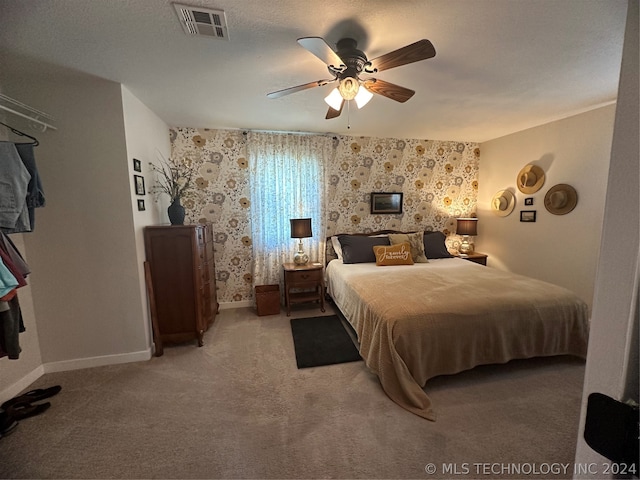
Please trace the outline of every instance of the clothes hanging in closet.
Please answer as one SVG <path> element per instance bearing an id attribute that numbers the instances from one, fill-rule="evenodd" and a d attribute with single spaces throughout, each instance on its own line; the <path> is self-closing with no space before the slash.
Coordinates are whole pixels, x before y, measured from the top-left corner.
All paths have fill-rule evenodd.
<path id="1" fill-rule="evenodd" d="M 0 230 L 0 357 L 7 356 L 11 359 L 18 359 L 21 352 L 19 341 L 19 333 L 24 332 L 25 328 L 17 295 L 18 289 L 26 285 L 26 278 L 31 271 L 23 257 L 8 236 Z"/>
<path id="2" fill-rule="evenodd" d="M 44 193 L 35 160 L 34 149 L 35 143 L 17 143 L 2 141 L 0 145 L 0 231 L 7 233 L 13 233 L 32 232 L 35 227 L 35 216 L 34 209 L 45 206 Z"/>

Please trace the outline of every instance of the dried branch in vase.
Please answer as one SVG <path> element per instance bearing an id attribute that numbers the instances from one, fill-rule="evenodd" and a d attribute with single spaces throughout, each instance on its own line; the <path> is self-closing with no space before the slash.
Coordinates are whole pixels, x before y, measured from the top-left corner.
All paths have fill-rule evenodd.
<path id="1" fill-rule="evenodd" d="M 173 159 L 165 160 L 160 160 L 160 166 L 150 162 L 151 167 L 156 173 L 156 182 L 151 191 L 156 194 L 163 193 L 169 195 L 172 202 L 177 199 L 183 198 L 187 193 L 191 186 L 194 172 L 192 159 L 185 158 L 181 161 L 177 161 Z"/>

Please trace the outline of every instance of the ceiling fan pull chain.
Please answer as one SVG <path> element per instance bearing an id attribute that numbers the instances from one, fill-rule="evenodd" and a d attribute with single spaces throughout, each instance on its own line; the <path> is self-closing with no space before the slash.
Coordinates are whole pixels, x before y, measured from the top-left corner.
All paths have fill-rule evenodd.
<path id="1" fill-rule="evenodd" d="M 348 119 L 347 125 L 347 129 L 350 129 L 350 101 L 346 101 L 347 105 L 347 121 Z"/>

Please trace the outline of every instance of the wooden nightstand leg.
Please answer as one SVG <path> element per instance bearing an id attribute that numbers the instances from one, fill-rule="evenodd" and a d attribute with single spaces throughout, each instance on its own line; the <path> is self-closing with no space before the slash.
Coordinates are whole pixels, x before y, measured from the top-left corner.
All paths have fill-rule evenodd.
<path id="1" fill-rule="evenodd" d="M 287 311 L 287 317 L 291 316 L 290 315 L 290 302 L 289 291 L 288 287 L 286 287 L 285 294 L 285 300 Z"/>

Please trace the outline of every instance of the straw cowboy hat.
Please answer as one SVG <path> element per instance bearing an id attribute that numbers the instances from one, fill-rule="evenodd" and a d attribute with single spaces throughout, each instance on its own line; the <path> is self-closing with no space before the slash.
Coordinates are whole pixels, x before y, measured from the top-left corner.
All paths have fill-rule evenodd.
<path id="1" fill-rule="evenodd" d="M 518 188 L 522 193 L 529 194 L 535 193 L 543 186 L 545 179 L 545 174 L 542 168 L 535 165 L 529 164 L 519 171 L 516 181 Z"/>
<path id="2" fill-rule="evenodd" d="M 505 190 L 501 190 L 494 195 L 491 201 L 491 208 L 494 214 L 503 217 L 508 216 L 513 210 L 515 206 L 515 198 L 512 192 Z"/>
<path id="3" fill-rule="evenodd" d="M 563 215 L 572 211 L 575 207 L 577 203 L 577 192 L 573 187 L 567 184 L 558 184 L 549 189 L 545 196 L 544 203 L 547 210 L 554 215 Z"/>

